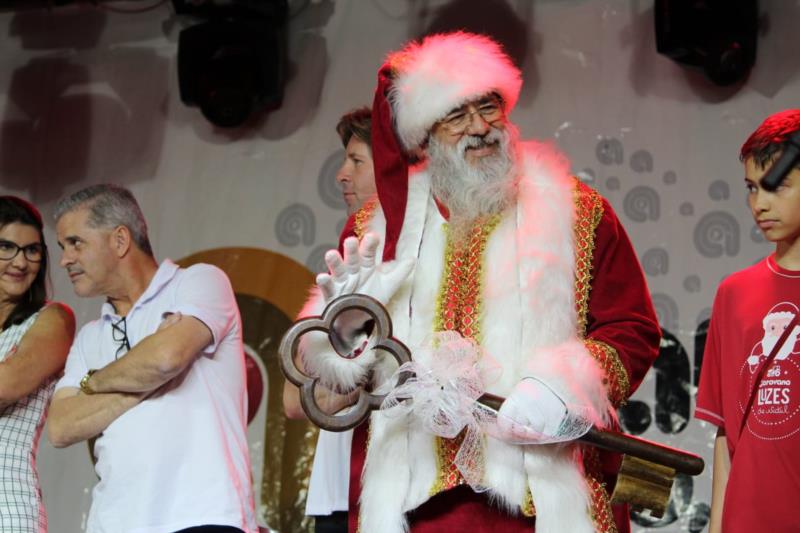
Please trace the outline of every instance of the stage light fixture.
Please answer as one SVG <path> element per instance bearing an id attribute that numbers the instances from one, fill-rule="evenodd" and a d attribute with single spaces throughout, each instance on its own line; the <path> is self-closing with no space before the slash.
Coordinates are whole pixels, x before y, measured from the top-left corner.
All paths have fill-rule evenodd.
<path id="1" fill-rule="evenodd" d="M 178 71 L 180 98 L 184 104 L 199 107 L 205 117 L 218 127 L 229 128 L 242 126 L 254 112 L 263 109 L 274 109 L 281 105 L 285 78 L 286 46 L 285 10 L 277 9 L 263 10 L 228 2 L 221 7 L 208 3 L 187 7 L 185 1 L 183 7 L 176 3 L 176 13 L 189 13 L 209 19 L 180 31 L 178 47 Z M 284 1 L 270 3 L 274 7 L 287 6 Z"/>
<path id="2" fill-rule="evenodd" d="M 720 86 L 732 85 L 746 78 L 756 59 L 758 9 L 756 0 L 655 0 L 656 47 L 658 52 L 684 65 L 702 69 L 708 79 Z"/>

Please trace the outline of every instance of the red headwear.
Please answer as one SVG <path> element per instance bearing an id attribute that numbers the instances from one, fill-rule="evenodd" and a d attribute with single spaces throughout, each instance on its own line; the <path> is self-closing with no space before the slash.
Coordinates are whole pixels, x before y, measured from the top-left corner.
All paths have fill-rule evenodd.
<path id="1" fill-rule="evenodd" d="M 517 101 L 522 82 L 520 72 L 496 42 L 485 36 L 463 32 L 427 36 L 420 42 L 411 42 L 399 51 L 390 54 L 378 74 L 378 83 L 372 109 L 372 151 L 378 197 L 386 219 L 386 229 L 383 260 L 388 261 L 395 257 L 396 247 L 405 214 L 408 191 L 408 153 L 423 146 L 433 125 L 449 112 L 465 103 L 493 92 L 502 96 L 506 113 L 510 113 Z"/>

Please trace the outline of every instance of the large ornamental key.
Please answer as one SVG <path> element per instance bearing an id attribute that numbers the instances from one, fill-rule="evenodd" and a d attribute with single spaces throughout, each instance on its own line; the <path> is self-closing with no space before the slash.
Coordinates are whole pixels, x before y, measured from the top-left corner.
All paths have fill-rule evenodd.
<path id="1" fill-rule="evenodd" d="M 353 359 L 362 354 L 363 346 L 353 350 L 334 325 L 336 318 L 344 313 L 359 310 L 370 316 L 375 324 L 370 338 L 378 340 L 371 349 L 380 349 L 391 353 L 400 365 L 411 360 L 410 350 L 400 341 L 392 337 L 392 325 L 387 311 L 378 301 L 365 295 L 355 294 L 340 297 L 329 303 L 320 317 L 310 317 L 296 322 L 283 337 L 279 350 L 281 367 L 288 380 L 299 387 L 302 407 L 310 420 L 322 429 L 336 432 L 351 429 L 367 419 L 372 409 L 379 409 L 386 395 L 373 394 L 360 387 L 357 401 L 350 412 L 343 415 L 328 415 L 316 403 L 314 392 L 319 379 L 309 376 L 296 367 L 295 358 L 301 336 L 312 331 L 325 331 L 332 346 L 341 357 Z M 611 502 L 629 503 L 636 509 L 650 509 L 654 517 L 661 517 L 667 508 L 674 479 L 678 472 L 696 477 L 704 470 L 704 459 L 690 453 L 616 431 L 594 427 L 578 439 L 581 443 L 624 454 L 623 462 Z M 478 398 L 477 402 L 498 411 L 505 399 L 488 393 Z M 397 385 L 404 383 L 412 374 L 405 372 L 400 374 Z"/>
<path id="2" fill-rule="evenodd" d="M 371 411 L 380 407 L 386 395 L 374 394 L 358 386 L 358 399 L 349 412 L 341 415 L 331 415 L 324 412 L 316 402 L 315 393 L 319 378 L 308 375 L 296 365 L 296 356 L 301 336 L 313 331 L 326 332 L 331 345 L 339 356 L 351 359 L 359 356 L 362 352 L 357 349 L 354 356 L 348 344 L 334 327 L 336 320 L 343 312 L 362 311 L 371 317 L 374 324 L 370 337 L 376 340 L 370 349 L 383 350 L 391 354 L 399 365 L 411 361 L 411 351 L 400 341 L 392 337 L 392 324 L 387 311 L 378 301 L 369 296 L 361 294 L 351 294 L 338 297 L 327 305 L 321 316 L 302 319 L 294 323 L 283 336 L 279 347 L 280 365 L 285 377 L 300 389 L 300 399 L 303 410 L 313 423 L 324 430 L 339 432 L 353 428 L 367 419 Z M 397 385 L 404 383 L 412 374 L 403 372 L 399 377 Z"/>

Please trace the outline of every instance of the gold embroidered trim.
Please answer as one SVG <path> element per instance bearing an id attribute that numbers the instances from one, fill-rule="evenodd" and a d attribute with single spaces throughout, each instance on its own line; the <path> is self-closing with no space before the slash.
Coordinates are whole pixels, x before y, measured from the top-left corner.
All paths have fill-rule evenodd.
<path id="1" fill-rule="evenodd" d="M 575 250 L 575 304 L 578 326 L 578 332 L 581 337 L 585 336 L 587 321 L 589 294 L 591 290 L 592 270 L 592 262 L 595 245 L 595 233 L 604 212 L 603 208 L 602 199 L 598 193 L 581 182 L 578 178 L 574 178 L 573 198 L 575 205 L 575 223 L 574 228 Z"/>
<path id="2" fill-rule="evenodd" d="M 627 371 L 622 363 L 617 350 L 611 346 L 601 341 L 592 339 L 585 339 L 584 345 L 593 358 L 599 363 L 605 374 L 603 382 L 607 389 L 609 399 L 614 407 L 618 408 L 625 404 L 629 395 L 630 385 Z"/>
<path id="3" fill-rule="evenodd" d="M 605 485 L 602 481 L 602 469 L 599 455 L 596 448 L 585 447 L 582 449 L 586 481 L 589 489 L 591 499 L 589 512 L 595 527 L 595 531 L 599 533 L 617 533 L 617 528 L 610 500 L 610 496 Z"/>
<path id="4" fill-rule="evenodd" d="M 481 340 L 480 317 L 482 308 L 483 268 L 485 247 L 489 237 L 500 221 L 500 216 L 496 215 L 485 219 L 478 220 L 473 226 L 465 240 L 455 243 L 446 225 L 447 239 L 445 254 L 445 268 L 436 304 L 436 316 L 433 331 L 458 331 L 465 337 L 473 338 L 479 345 Z"/>
<path id="5" fill-rule="evenodd" d="M 365 203 L 354 215 L 354 232 L 359 241 L 367 231 L 367 227 L 374 214 L 374 212 L 378 204 L 378 198 L 372 198 Z"/>
<path id="6" fill-rule="evenodd" d="M 434 331 L 458 331 L 465 337 L 473 338 L 479 345 L 481 338 L 480 322 L 482 305 L 484 255 L 487 242 L 489 237 L 500 221 L 500 214 L 476 221 L 464 241 L 455 242 L 446 225 L 447 239 L 443 276 L 436 304 Z M 463 432 L 453 439 L 435 438 L 437 462 L 437 478 L 429 491 L 432 496 L 466 482 L 454 462 L 456 456 L 464 437 Z"/>

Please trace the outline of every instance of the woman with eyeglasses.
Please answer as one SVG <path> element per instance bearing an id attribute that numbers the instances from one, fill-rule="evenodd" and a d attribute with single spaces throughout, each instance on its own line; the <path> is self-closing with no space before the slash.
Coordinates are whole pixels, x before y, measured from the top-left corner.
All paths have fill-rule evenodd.
<path id="1" fill-rule="evenodd" d="M 13 196 L 0 196 L 0 532 L 44 532 L 48 528 L 35 466 L 36 454 L 55 380 L 62 370 L 74 335 L 75 325 L 73 314 L 65 305 L 47 302 L 47 250 L 44 242 L 42 218 L 37 209 L 24 200 Z"/>

